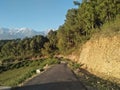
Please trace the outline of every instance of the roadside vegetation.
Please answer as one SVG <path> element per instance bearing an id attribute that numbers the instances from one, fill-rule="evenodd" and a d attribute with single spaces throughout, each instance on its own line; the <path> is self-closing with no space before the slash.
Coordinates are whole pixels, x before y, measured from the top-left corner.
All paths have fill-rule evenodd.
<path id="1" fill-rule="evenodd" d="M 80 4 L 79 0 L 78 1 L 74 1 L 74 4 L 78 7 L 76 8 L 69 9 L 66 15 L 66 19 L 63 25 L 59 26 L 60 27 L 56 30 L 50 30 L 46 36 L 44 36 L 38 35 L 31 38 L 27 38 L 27 37 L 21 40 L 22 39 L 10 40 L 4 40 L 0 41 L 0 63 L 2 63 L 3 58 L 8 57 L 15 57 L 16 59 L 35 58 L 44 57 L 46 56 L 51 57 L 57 54 L 69 54 L 79 47 L 80 44 L 85 42 L 91 38 L 94 34 L 101 33 L 107 34 L 111 32 L 113 35 L 113 32 L 119 32 L 120 14 L 120 4 L 119 0 L 83 0 Z"/>
<path id="2" fill-rule="evenodd" d="M 93 33 L 91 38 L 94 39 L 98 38 L 99 37 L 111 37 L 116 35 L 120 35 L 120 15 L 119 15 L 115 18 L 117 19 L 108 23 L 105 23 L 101 28 L 101 30 L 96 29 Z"/>
<path id="3" fill-rule="evenodd" d="M 72 62 L 71 60 L 67 59 L 61 59 L 67 63 L 68 67 L 70 67 L 73 72 L 74 70 L 74 72 L 77 76 L 78 79 L 85 85 L 88 90 L 120 90 L 120 84 L 115 83 L 108 80 L 103 79 L 96 76 L 92 74 L 86 70 L 82 68 L 82 64 L 78 64 L 77 62 Z"/>
<path id="4" fill-rule="evenodd" d="M 15 86 L 23 82 L 27 79 L 29 78 L 36 73 L 36 69 L 40 69 L 40 70 L 44 71 L 44 68 L 42 68 L 46 65 L 58 64 L 59 62 L 57 59 L 53 58 L 49 58 L 47 59 L 33 60 L 34 61 L 28 60 L 27 60 L 16 63 L 3 66 L 2 66 L 0 75 L 0 86 Z"/>
<path id="5" fill-rule="evenodd" d="M 0 40 L 0 85 L 6 85 L 15 86 L 27 79 L 27 78 L 32 76 L 37 68 L 41 68 L 41 69 L 47 64 L 51 64 L 60 63 L 55 59 L 44 59 L 47 58 L 51 58 L 55 56 L 53 55 L 65 55 L 69 54 L 78 49 L 78 47 L 82 44 L 89 40 L 89 39 L 99 37 L 99 35 L 107 36 L 111 36 L 111 35 L 120 33 L 120 1 L 118 0 L 82 0 L 81 4 L 79 1 L 74 1 L 74 3 L 77 7 L 78 8 L 69 9 L 66 15 L 66 19 L 63 25 L 59 26 L 58 30 L 50 30 L 48 34 L 45 36 L 38 35 L 31 38 L 18 39 L 12 40 Z M 91 76 L 92 80 L 88 78 L 83 79 L 87 82 L 91 82 L 92 86 L 96 86 L 97 80 L 99 80 L 100 79 Z M 73 70 L 74 70 L 82 66 L 76 63 L 70 62 L 70 64 Z M 106 89 L 102 88 L 101 90 L 118 90 L 116 89 Z M 114 88 L 114 84 L 109 84 L 108 82 L 108 85 Z M 100 87 L 101 87 L 105 85 L 98 82 L 98 86 L 100 83 Z M 84 75 L 87 77 L 90 77 L 88 76 Z"/>

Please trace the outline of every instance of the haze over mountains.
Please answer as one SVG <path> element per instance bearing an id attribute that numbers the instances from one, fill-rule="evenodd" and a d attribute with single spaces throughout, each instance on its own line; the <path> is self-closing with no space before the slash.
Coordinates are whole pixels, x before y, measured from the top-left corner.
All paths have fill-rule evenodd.
<path id="1" fill-rule="evenodd" d="M 22 39 L 26 37 L 31 37 L 37 35 L 45 35 L 45 32 L 40 31 L 42 32 L 38 32 L 32 29 L 28 28 L 20 28 L 14 29 L 4 28 L 0 28 L 0 40 L 4 40 L 8 39 L 6 40 L 10 39 L 14 39 L 21 38 Z"/>

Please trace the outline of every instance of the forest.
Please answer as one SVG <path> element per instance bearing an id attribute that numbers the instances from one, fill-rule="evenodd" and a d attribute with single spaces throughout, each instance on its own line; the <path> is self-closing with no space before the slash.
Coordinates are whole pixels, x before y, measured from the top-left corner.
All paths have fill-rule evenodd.
<path id="1" fill-rule="evenodd" d="M 12 40 L 1 40 L 0 43 L 0 65 L 6 64 L 7 63 L 11 63 L 17 60 L 17 61 L 26 60 L 37 58 L 53 57 L 55 55 L 64 54 L 68 54 L 72 52 L 74 50 L 79 47 L 80 44 L 84 43 L 91 38 L 92 34 L 96 32 L 100 32 L 103 25 L 107 23 L 108 24 L 111 22 L 113 22 L 120 18 L 120 0 L 83 0 L 81 4 L 79 1 L 74 1 L 73 3 L 78 7 L 76 8 L 69 9 L 66 15 L 66 19 L 63 25 L 59 26 L 58 30 L 50 30 L 48 34 L 46 36 L 38 35 L 31 38 L 18 39 Z"/>

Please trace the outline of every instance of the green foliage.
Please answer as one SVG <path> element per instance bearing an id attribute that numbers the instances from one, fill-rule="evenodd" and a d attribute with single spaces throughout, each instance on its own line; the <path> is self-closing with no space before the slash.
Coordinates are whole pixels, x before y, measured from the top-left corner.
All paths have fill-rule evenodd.
<path id="1" fill-rule="evenodd" d="M 46 60 L 46 64 L 50 65 L 55 64 L 61 63 L 60 62 L 58 59 L 54 58 L 49 58 L 47 59 Z"/>
<path id="2" fill-rule="evenodd" d="M 10 56 L 2 58 L 0 60 L 0 66 L 5 65 L 7 65 L 12 63 L 16 60 L 15 59 L 13 56 Z"/>
<path id="3" fill-rule="evenodd" d="M 101 31 L 101 27 L 105 25 L 107 23 L 109 23 L 116 20 L 116 16 L 120 14 L 120 4 L 119 0 L 83 0 L 80 4 L 79 0 L 78 1 L 74 1 L 74 4 L 78 6 L 78 8 L 75 8 L 69 9 L 66 15 L 66 19 L 63 25 L 59 27 L 57 31 L 50 30 L 47 36 L 44 36 L 46 37 L 40 35 L 32 37 L 33 38 L 26 38 L 22 40 L 17 39 L 17 40 L 0 41 L 0 58 L 2 58 L 6 56 L 16 56 L 14 57 L 22 56 L 23 58 L 24 59 L 26 55 L 37 56 L 37 55 L 42 56 L 47 56 L 52 57 L 54 54 L 59 53 L 65 54 L 72 51 L 72 49 L 78 47 L 79 45 L 80 44 L 90 39 L 93 33 L 93 32 L 100 31 Z M 118 30 L 117 28 L 113 28 L 113 29 Z"/>
<path id="4" fill-rule="evenodd" d="M 34 74 L 35 74 L 35 70 L 38 69 L 45 70 L 42 68 L 46 65 L 58 64 L 60 62 L 56 59 L 52 58 L 47 58 L 49 59 L 43 59 L 31 61 L 27 60 L 11 64 L 7 66 L 2 66 L 2 69 L 0 66 L 0 71 L 3 70 L 0 75 L 0 85 L 13 86 L 15 86 L 21 83 L 26 80 L 26 79 L 30 77 Z"/>
<path id="5" fill-rule="evenodd" d="M 51 48 L 51 44 L 48 42 L 47 41 L 44 45 L 44 48 L 42 50 L 42 55 L 45 55 L 43 56 L 47 55 L 49 57 L 53 56 L 53 54 L 54 50 Z"/>
<path id="6" fill-rule="evenodd" d="M 56 53 L 54 52 L 58 50 L 57 43 L 57 35 L 56 37 L 57 33 L 58 32 L 51 30 L 48 32 L 47 38 L 48 40 L 44 45 L 42 51 L 43 56 L 44 55 L 48 55 L 47 56 L 51 57 L 55 54 Z"/>
<path id="7" fill-rule="evenodd" d="M 23 57 L 29 54 L 34 54 L 32 53 L 37 54 L 37 53 L 41 54 L 41 49 L 42 49 L 44 44 L 47 40 L 47 38 L 43 36 L 39 35 L 40 36 L 35 36 L 32 38 L 26 38 L 22 40 L 14 40 L 8 41 L 5 43 L 1 44 L 0 53 L 1 58 L 4 57 L 13 56 L 17 56 L 15 57 L 19 56 L 23 56 Z"/>
<path id="8" fill-rule="evenodd" d="M 83 0 L 82 4 L 81 2 L 80 4 L 79 1 L 74 1 L 74 4 L 79 6 L 77 7 L 79 8 L 73 9 L 68 10 L 67 15 L 66 13 L 66 18 L 65 23 L 61 26 L 59 28 L 57 32 L 58 44 L 57 43 L 59 49 L 61 53 L 66 53 L 71 49 L 74 47 L 77 47 L 80 43 L 84 42 L 89 39 L 90 39 L 93 33 L 93 32 L 97 32 L 94 30 L 98 30 L 100 31 L 102 26 L 106 23 L 110 23 L 112 21 L 116 20 L 116 16 L 120 14 L 120 5 L 119 0 Z"/>
<path id="9" fill-rule="evenodd" d="M 73 70 L 75 71 L 76 69 L 80 69 L 82 65 L 83 64 L 76 63 L 78 62 L 74 62 L 68 59 L 61 59 L 66 62 L 67 62 L 68 66 Z"/>
<path id="10" fill-rule="evenodd" d="M 107 37 L 114 36 L 120 34 L 120 16 L 119 15 L 115 18 L 117 19 L 108 23 L 106 23 L 101 27 L 101 31 L 97 30 L 95 30 L 97 31 L 93 33 L 92 38 L 93 39 L 95 39 L 99 37 Z"/>
<path id="11" fill-rule="evenodd" d="M 109 35 L 109 36 L 120 32 L 120 4 L 119 0 L 82 0 L 82 4 L 78 1 L 74 1 L 74 4 L 78 6 L 78 8 L 69 9 L 66 15 L 66 19 L 63 25 L 59 27 L 57 31 L 50 30 L 50 31 L 47 36 L 40 36 L 42 35 L 35 36 L 31 38 L 25 38 L 22 40 L 18 39 L 14 40 L 0 40 L 0 85 L 8 85 L 13 86 L 17 85 L 22 82 L 29 77 L 30 77 L 34 74 L 36 69 L 39 68 L 43 71 L 43 67 L 47 64 L 50 65 L 59 63 L 60 62 L 56 59 L 49 58 L 44 60 L 44 59 L 33 61 L 31 59 L 38 56 L 41 57 L 52 57 L 56 54 L 60 53 L 61 54 L 67 54 L 71 52 L 75 49 L 80 45 L 85 42 L 91 38 L 91 36 L 96 38 L 100 34 L 105 36 Z M 69 64 L 73 70 L 78 69 L 82 66 L 80 64 L 69 62 Z M 105 88 L 100 85 L 96 86 L 98 87 L 102 90 Z M 93 82 L 90 84 L 94 84 L 97 82 Z"/>

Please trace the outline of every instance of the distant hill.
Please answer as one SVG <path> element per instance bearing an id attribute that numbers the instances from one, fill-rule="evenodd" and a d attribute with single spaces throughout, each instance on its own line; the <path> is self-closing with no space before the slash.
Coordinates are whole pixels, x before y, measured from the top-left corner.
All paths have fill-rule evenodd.
<path id="1" fill-rule="evenodd" d="M 20 39 L 27 37 L 31 37 L 37 35 L 45 35 L 45 33 L 41 31 L 42 32 L 38 32 L 32 29 L 28 28 L 24 28 L 12 29 L 4 28 L 0 28 L 0 40 L 4 40 L 9 39 L 7 40 L 12 39 L 22 38 Z"/>

